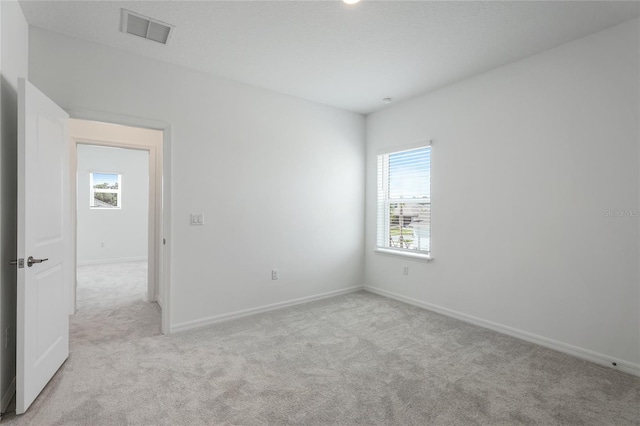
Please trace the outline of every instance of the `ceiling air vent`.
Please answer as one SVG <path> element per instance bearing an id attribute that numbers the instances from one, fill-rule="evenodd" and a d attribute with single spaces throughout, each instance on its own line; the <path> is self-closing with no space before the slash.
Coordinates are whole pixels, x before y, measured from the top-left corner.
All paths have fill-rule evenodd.
<path id="1" fill-rule="evenodd" d="M 122 8 L 121 21 L 121 30 L 122 32 L 134 35 L 166 45 L 172 33 L 174 26 L 150 18 L 130 11 Z"/>

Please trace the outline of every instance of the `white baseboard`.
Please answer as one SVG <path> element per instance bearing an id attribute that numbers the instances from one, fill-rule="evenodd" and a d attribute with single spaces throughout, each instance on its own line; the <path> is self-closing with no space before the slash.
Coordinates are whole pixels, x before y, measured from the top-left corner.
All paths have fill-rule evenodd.
<path id="1" fill-rule="evenodd" d="M 561 352 L 592 362 L 637 376 L 640 376 L 640 365 L 586 349 L 541 336 L 469 315 L 418 300 L 385 290 L 367 286 L 365 286 L 364 290 L 441 314 L 450 317 L 485 328 L 489 329 Z"/>
<path id="2" fill-rule="evenodd" d="M 363 286 L 357 286 L 305 297 L 258 307 L 229 313 L 214 316 L 201 319 L 174 324 L 170 328 L 170 333 L 185 331 L 221 322 L 279 309 L 337 296 L 363 290 Z"/>
<path id="3" fill-rule="evenodd" d="M 12 400 L 16 390 L 16 378 L 14 377 L 6 392 L 4 394 L 0 402 L 0 412 L 4 413 L 5 412 L 6 412 L 11 401 Z"/>
<path id="4" fill-rule="evenodd" d="M 147 261 L 147 256 L 141 257 L 133 257 L 123 258 L 105 259 L 86 261 L 78 261 L 77 266 L 97 265 L 102 264 L 121 263 L 128 262 L 132 262 Z"/>

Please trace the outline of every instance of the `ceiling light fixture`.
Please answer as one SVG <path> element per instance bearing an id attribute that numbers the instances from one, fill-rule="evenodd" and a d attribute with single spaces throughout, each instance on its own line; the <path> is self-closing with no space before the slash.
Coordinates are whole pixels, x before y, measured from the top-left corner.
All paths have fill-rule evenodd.
<path id="1" fill-rule="evenodd" d="M 352 5 L 360 2 L 360 0 L 342 0 L 345 4 Z"/>
<path id="2" fill-rule="evenodd" d="M 386 104 L 390 104 L 392 102 L 392 98 L 391 97 L 387 97 L 382 99 L 382 102 Z"/>

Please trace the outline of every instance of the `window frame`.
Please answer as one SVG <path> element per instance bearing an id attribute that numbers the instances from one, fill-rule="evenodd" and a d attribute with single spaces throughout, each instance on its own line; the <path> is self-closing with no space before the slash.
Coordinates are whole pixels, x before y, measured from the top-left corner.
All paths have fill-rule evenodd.
<path id="1" fill-rule="evenodd" d="M 118 172 L 103 172 L 93 171 L 89 173 L 89 187 L 90 191 L 89 206 L 90 209 L 103 210 L 117 210 L 122 209 L 122 174 Z M 118 179 L 117 181 L 118 187 L 117 189 L 102 189 L 96 190 L 94 187 L 94 174 L 113 175 L 117 175 Z M 96 206 L 92 205 L 96 193 L 117 193 L 117 206 L 111 207 Z"/>
<path id="2" fill-rule="evenodd" d="M 376 159 L 376 207 L 377 211 L 376 220 L 376 225 L 375 252 L 382 254 L 389 255 L 412 258 L 418 260 L 429 261 L 433 260 L 432 254 L 431 221 L 431 214 L 429 214 L 429 250 L 420 250 L 389 246 L 391 214 L 390 210 L 392 204 L 418 205 L 428 203 L 431 212 L 432 199 L 431 194 L 426 198 L 389 198 L 389 157 L 394 154 L 426 148 L 430 149 L 429 156 L 430 160 L 429 167 L 429 189 L 431 186 L 431 169 L 432 143 L 430 140 L 416 144 L 405 146 L 385 149 L 377 152 Z"/>

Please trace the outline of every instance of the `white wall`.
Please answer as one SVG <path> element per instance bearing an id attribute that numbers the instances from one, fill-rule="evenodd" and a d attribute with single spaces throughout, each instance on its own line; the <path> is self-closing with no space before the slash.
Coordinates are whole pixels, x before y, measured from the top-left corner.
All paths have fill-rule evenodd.
<path id="1" fill-rule="evenodd" d="M 42 91 L 67 110 L 94 110 L 167 122 L 172 127 L 172 212 L 172 301 L 171 306 L 172 328 L 183 328 L 220 315 L 345 289 L 361 285 L 363 276 L 364 156 L 364 120 L 362 116 L 178 67 L 36 28 L 30 28 L 30 79 Z M 205 226 L 190 226 L 190 213 L 205 213 Z M 271 281 L 271 268 L 280 269 L 281 280 Z"/>
<path id="2" fill-rule="evenodd" d="M 635 215 L 607 216 L 606 211 L 639 210 L 639 24 L 637 19 L 368 116 L 367 120 L 366 285 L 424 306 L 440 308 L 454 314 L 524 336 L 607 363 L 618 359 L 628 371 L 640 372 L 639 218 Z M 424 263 L 373 253 L 375 242 L 376 154 L 380 149 L 414 143 L 432 138 L 432 245 L 434 262 Z M 410 276 L 402 277 L 402 265 L 410 265 Z"/>
<path id="3" fill-rule="evenodd" d="M 77 150 L 77 265 L 147 259 L 147 234 L 149 207 L 148 201 L 149 157 L 148 151 L 79 144 Z M 100 209 L 90 208 L 90 173 L 104 172 L 121 174 L 121 209 Z"/>
<path id="4" fill-rule="evenodd" d="M 0 65 L 1 81 L 0 96 L 1 100 L 0 187 L 0 363 L 0 409 L 4 410 L 10 401 L 14 389 L 15 367 L 16 297 L 16 266 L 8 266 L 8 261 L 16 258 L 17 200 L 17 187 L 16 183 L 17 167 L 17 82 L 19 77 L 27 78 L 28 62 L 28 27 L 20 6 L 14 1 L 1 1 L 0 6 Z M 9 328 L 8 343 L 5 347 L 5 331 Z"/>

